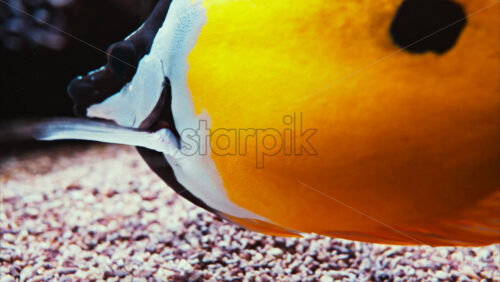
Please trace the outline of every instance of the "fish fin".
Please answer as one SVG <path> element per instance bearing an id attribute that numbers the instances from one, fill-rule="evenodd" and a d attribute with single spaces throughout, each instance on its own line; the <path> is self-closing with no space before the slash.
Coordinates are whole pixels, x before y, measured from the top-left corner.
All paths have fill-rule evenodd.
<path id="1" fill-rule="evenodd" d="M 108 122 L 74 118 L 57 118 L 37 123 L 33 126 L 32 135 L 35 139 L 43 141 L 54 140 L 66 140 L 70 139 L 77 140 L 85 140 L 136 146 L 142 147 L 157 151 L 172 156 L 177 156 L 179 152 L 179 148 L 177 139 L 173 133 L 167 129 L 161 129 L 155 132 L 142 131 L 138 129 L 119 126 Z"/>
<path id="2" fill-rule="evenodd" d="M 454 219 L 443 223 L 443 228 L 450 232 L 448 234 L 456 236 L 461 240 L 466 242 L 471 245 L 483 245 L 487 244 L 500 243 L 500 186 L 494 192 L 477 202 L 472 204 L 457 215 Z"/>
<path id="3" fill-rule="evenodd" d="M 327 236 L 352 240 L 383 244 L 410 245 L 451 246 L 481 246 L 500 243 L 500 189 L 498 189 L 482 199 L 460 210 L 438 218 L 429 219 L 428 222 L 405 222 L 397 225 L 385 226 L 380 226 L 369 231 L 365 230 L 329 230 L 317 233 Z"/>
<path id="4" fill-rule="evenodd" d="M 298 238 L 303 236 L 299 233 L 294 231 L 280 226 L 274 223 L 266 222 L 262 220 L 257 219 L 245 218 L 240 218 L 236 217 L 220 212 L 217 213 L 217 214 L 235 223 L 248 229 L 268 235 L 274 236 L 289 237 L 294 237 Z"/>

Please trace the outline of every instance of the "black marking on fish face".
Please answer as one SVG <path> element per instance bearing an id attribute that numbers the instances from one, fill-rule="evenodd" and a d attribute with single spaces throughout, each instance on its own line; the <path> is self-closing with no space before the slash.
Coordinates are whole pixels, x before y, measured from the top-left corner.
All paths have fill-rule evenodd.
<path id="1" fill-rule="evenodd" d="M 457 41 L 467 22 L 465 13 L 462 7 L 458 4 L 450 0 L 404 0 L 398 9 L 394 17 L 390 26 L 390 34 L 395 44 L 407 51 L 411 53 L 422 53 L 431 51 L 441 55 L 451 49 Z"/>
<path id="2" fill-rule="evenodd" d="M 163 128 L 167 128 L 180 140 L 180 136 L 175 127 L 175 125 L 172 111 L 171 106 L 172 97 L 170 80 L 165 75 L 164 79 L 162 92 L 159 99 L 157 103 L 149 115 L 145 120 L 141 122 L 139 128 L 148 129 L 152 131 L 156 131 Z"/>
<path id="3" fill-rule="evenodd" d="M 209 206 L 203 201 L 195 196 L 181 185 L 175 176 L 173 169 L 167 161 L 162 153 L 158 152 L 145 148 L 139 147 L 135 147 L 141 156 L 146 162 L 151 169 L 170 187 L 177 193 L 184 198 L 188 200 L 192 203 L 208 211 L 218 215 L 218 212 Z"/>
<path id="4" fill-rule="evenodd" d="M 108 63 L 102 68 L 84 76 L 75 78 L 69 85 L 67 90 L 74 103 L 74 113 L 78 116 L 85 116 L 87 108 L 94 104 L 100 103 L 111 96 L 119 92 L 122 87 L 132 79 L 136 71 L 139 61 L 150 52 L 154 38 L 165 19 L 172 0 L 160 0 L 151 14 L 140 29 L 123 41 L 115 43 L 108 48 Z"/>
<path id="5" fill-rule="evenodd" d="M 126 41 L 122 41 L 114 44 L 109 47 L 108 52 L 108 64 L 113 74 L 121 80 L 126 82 L 131 81 L 137 69 L 138 59 L 135 47 L 131 42 Z"/>

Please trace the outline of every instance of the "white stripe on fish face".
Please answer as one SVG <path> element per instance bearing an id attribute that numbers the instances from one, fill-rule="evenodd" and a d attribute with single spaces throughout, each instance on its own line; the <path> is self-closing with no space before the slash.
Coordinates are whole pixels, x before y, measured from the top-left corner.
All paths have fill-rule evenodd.
<path id="1" fill-rule="evenodd" d="M 201 0 L 174 0 L 167 15 L 165 22 L 158 32 L 153 44 L 150 55 L 163 62 L 165 74 L 170 79 L 172 94 L 172 112 L 177 132 L 182 132 L 186 130 L 198 130 L 201 119 L 210 124 L 210 116 L 203 110 L 200 116 L 195 113 L 193 99 L 187 83 L 188 61 L 188 55 L 194 47 L 203 27 L 207 20 L 206 11 Z M 269 222 L 268 220 L 235 204 L 228 198 L 219 173 L 210 155 L 197 154 L 193 155 L 185 155 L 182 159 L 173 160 L 169 155 L 164 155 L 171 166 L 178 181 L 196 197 L 204 201 L 207 205 L 220 212 L 241 218 L 251 218 Z M 202 142 L 207 139 L 202 136 L 199 140 Z M 202 146 L 209 146 L 209 144 L 198 144 Z"/>
<path id="2" fill-rule="evenodd" d="M 100 118 L 114 121 L 119 125 L 138 128 L 151 114 L 160 100 L 165 78 L 163 74 L 162 63 L 155 55 L 151 54 L 143 57 L 139 63 L 137 71 L 131 82 L 127 83 L 119 92 L 111 96 L 100 103 L 92 105 L 87 109 L 87 116 L 91 118 Z"/>

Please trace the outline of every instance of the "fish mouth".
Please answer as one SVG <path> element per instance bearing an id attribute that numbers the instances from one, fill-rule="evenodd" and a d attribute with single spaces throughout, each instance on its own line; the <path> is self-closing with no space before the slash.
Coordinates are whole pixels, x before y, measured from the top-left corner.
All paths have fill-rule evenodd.
<path id="1" fill-rule="evenodd" d="M 164 21 L 170 6 L 172 0 L 160 0 L 157 4 L 149 17 L 139 29 L 122 41 L 117 42 L 111 45 L 107 51 L 107 61 L 106 65 L 83 76 L 80 76 L 72 80 L 68 86 L 67 91 L 73 102 L 73 110 L 75 115 L 82 117 L 88 117 L 87 111 L 91 106 L 102 103 L 107 99 L 119 93 L 133 78 L 136 73 L 140 61 L 150 52 L 154 38 Z M 165 112 L 171 111 L 170 104 L 168 100 L 170 88 L 168 83 L 164 83 L 162 92 L 157 101 L 151 101 L 157 105 L 150 105 L 153 109 L 145 119 L 140 122 L 139 128 L 146 129 L 153 126 L 162 117 L 169 114 Z M 164 79 L 168 82 L 168 77 Z"/>

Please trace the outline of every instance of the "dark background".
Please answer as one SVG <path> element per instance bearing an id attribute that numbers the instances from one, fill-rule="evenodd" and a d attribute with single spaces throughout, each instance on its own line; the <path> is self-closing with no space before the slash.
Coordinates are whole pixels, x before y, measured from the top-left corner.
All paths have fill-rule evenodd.
<path id="1" fill-rule="evenodd" d="M 139 27 L 149 14 L 156 0 L 74 0 L 64 7 L 55 7 L 47 0 L 21 0 L 7 2 L 20 4 L 21 9 L 12 8 L 4 0 L 0 1 L 0 122 L 44 117 L 65 116 L 72 116 L 72 103 L 66 92 L 67 85 L 75 77 L 100 67 L 106 63 L 106 54 L 96 49 L 106 50 L 109 45 L 124 38 Z M 46 30 L 62 38 L 63 47 L 51 48 L 47 38 L 35 43 L 31 34 L 43 34 Z M 50 15 L 47 20 L 52 26 L 36 21 L 31 15 L 41 14 L 41 11 Z M 54 29 L 53 26 L 65 31 L 95 47 L 91 47 Z"/>

